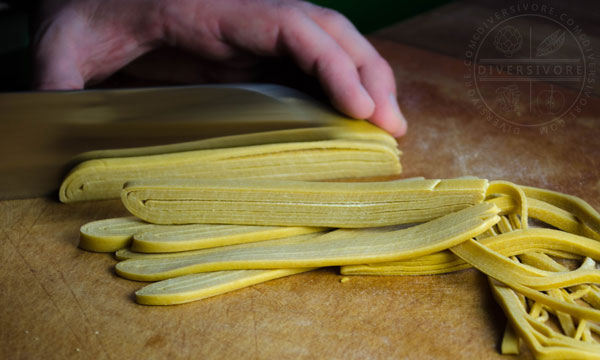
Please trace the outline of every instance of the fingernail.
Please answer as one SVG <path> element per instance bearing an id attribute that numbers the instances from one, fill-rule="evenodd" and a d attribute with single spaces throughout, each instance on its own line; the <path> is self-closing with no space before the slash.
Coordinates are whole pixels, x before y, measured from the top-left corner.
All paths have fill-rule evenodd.
<path id="1" fill-rule="evenodd" d="M 397 118 L 399 122 L 399 127 L 397 131 L 397 132 L 393 135 L 398 136 L 404 135 L 406 131 L 407 127 L 407 122 L 399 107 L 396 96 L 392 93 L 390 95 L 390 102 Z"/>

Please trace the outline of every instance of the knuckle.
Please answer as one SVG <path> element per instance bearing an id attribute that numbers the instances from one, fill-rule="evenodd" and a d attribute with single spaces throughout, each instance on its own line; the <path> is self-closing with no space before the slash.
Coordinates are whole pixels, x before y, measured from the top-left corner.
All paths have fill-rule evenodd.
<path id="1" fill-rule="evenodd" d="M 371 66 L 372 66 L 378 70 L 376 71 L 386 72 L 384 73 L 392 74 L 392 69 L 388 62 L 381 56 L 380 55 L 376 55 L 370 60 Z"/>
<path id="2" fill-rule="evenodd" d="M 318 10 L 319 16 L 324 22 L 336 27 L 347 28 L 355 28 L 352 24 L 344 15 L 337 11 L 329 8 L 319 8 Z"/>
<path id="3" fill-rule="evenodd" d="M 279 21 L 285 24 L 293 24 L 297 23 L 300 19 L 305 17 L 305 13 L 297 6 L 292 3 L 284 1 L 277 4 L 277 16 L 279 17 Z"/>

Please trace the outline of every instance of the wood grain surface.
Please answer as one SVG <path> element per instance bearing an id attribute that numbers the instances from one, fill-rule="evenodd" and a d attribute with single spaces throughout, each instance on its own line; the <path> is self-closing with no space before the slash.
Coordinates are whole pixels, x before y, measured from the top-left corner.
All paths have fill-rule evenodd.
<path id="1" fill-rule="evenodd" d="M 86 252 L 76 248 L 79 227 L 86 222 L 127 214 L 118 201 L 110 201 L 64 205 L 51 198 L 0 201 L 0 359 L 68 358 L 99 359 L 139 358 L 144 359 L 284 359 L 291 358 L 314 359 L 499 359 L 498 346 L 505 324 L 505 318 L 491 296 L 484 276 L 473 269 L 440 276 L 399 277 L 357 276 L 342 284 L 336 269 L 324 269 L 277 280 L 190 304 L 168 307 L 137 306 L 133 300 L 133 292 L 144 284 L 117 278 L 113 269 L 116 262 L 111 255 Z M 504 130 L 495 123 L 480 118 L 463 85 L 464 65 L 458 60 L 384 40 L 372 39 L 375 45 L 393 66 L 398 82 L 400 103 L 409 121 L 409 132 L 400 142 L 405 176 L 448 177 L 471 175 L 543 187 L 579 196 L 600 209 L 600 101 L 593 97 L 577 118 L 567 121 L 562 127 L 541 134 L 538 128 L 520 128 L 519 134 Z M 524 347 L 520 359 L 531 359 Z"/>

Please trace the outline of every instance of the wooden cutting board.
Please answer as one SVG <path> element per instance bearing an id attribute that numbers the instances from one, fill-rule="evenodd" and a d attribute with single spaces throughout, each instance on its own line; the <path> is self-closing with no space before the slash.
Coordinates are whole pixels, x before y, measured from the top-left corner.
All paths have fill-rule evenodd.
<path id="1" fill-rule="evenodd" d="M 352 277 L 342 284 L 336 269 L 325 269 L 277 280 L 190 304 L 168 307 L 136 306 L 132 293 L 144 284 L 121 279 L 112 271 L 115 261 L 110 255 L 85 252 L 76 248 L 79 227 L 86 222 L 127 214 L 117 201 L 110 201 L 65 205 L 51 199 L 0 201 L 0 358 L 164 359 L 263 359 L 296 358 L 357 359 L 372 358 L 431 359 L 499 359 L 498 346 L 505 324 L 505 318 L 491 296 L 484 276 L 473 269 L 440 276 L 397 277 Z M 592 98 L 579 116 L 558 129 L 541 135 L 539 129 L 521 128 L 518 136 L 480 118 L 462 84 L 464 69 L 462 61 L 394 43 L 374 39 L 375 45 L 393 66 L 398 82 L 400 104 L 410 122 L 408 135 L 400 140 L 405 177 L 420 176 L 431 178 L 472 175 L 553 189 L 582 197 L 598 209 L 600 205 L 600 100 Z M 531 359 L 525 348 L 519 358 Z"/>

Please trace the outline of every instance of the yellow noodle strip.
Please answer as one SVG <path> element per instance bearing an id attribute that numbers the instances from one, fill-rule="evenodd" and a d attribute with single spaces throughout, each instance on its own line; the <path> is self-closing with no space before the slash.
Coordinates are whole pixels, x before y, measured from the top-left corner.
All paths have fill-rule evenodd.
<path id="1" fill-rule="evenodd" d="M 510 182 L 506 181 L 491 181 L 487 191 L 487 195 L 496 194 L 505 194 L 509 196 L 515 200 L 517 205 L 517 211 L 521 218 L 521 229 L 527 229 L 528 225 L 528 211 L 527 198 L 524 192 L 521 187 Z"/>
<path id="2" fill-rule="evenodd" d="M 487 187 L 487 179 L 412 180 L 363 183 L 337 183 L 272 180 L 245 180 L 205 180 L 139 181 L 127 183 L 122 193 L 122 201 L 129 211 L 140 218 L 153 223 L 169 224 L 174 223 L 205 223 L 298 226 L 319 226 L 349 228 L 383 226 L 427 221 L 481 202 Z"/>
<path id="3" fill-rule="evenodd" d="M 543 253 L 537 252 L 527 252 L 520 255 L 520 258 L 522 262 L 538 268 L 544 270 L 548 271 L 561 272 L 568 271 L 568 268 L 560 264 L 551 258 L 547 255 Z"/>
<path id="4" fill-rule="evenodd" d="M 395 175 L 401 172 L 396 141 L 388 134 L 378 134 L 375 138 L 388 137 L 388 141 L 372 140 L 374 136 L 349 135 L 353 131 L 340 126 L 332 129 L 315 129 L 330 138 L 324 140 L 271 143 L 215 149 L 194 150 L 138 156 L 86 160 L 74 167 L 64 180 L 59 191 L 60 201 L 65 202 L 100 199 L 117 198 L 125 182 L 131 180 L 145 178 L 218 178 L 271 178 L 305 180 L 321 180 L 372 176 Z M 384 132 L 380 129 L 372 131 Z"/>
<path id="5" fill-rule="evenodd" d="M 508 218 L 512 229 L 522 229 L 522 225 L 519 218 L 516 213 L 512 213 L 508 215 Z M 529 202 L 529 198 L 528 200 L 528 216 L 532 217 L 531 216 L 529 213 L 529 209 L 530 207 Z"/>
<path id="6" fill-rule="evenodd" d="M 589 285 L 585 285 L 585 286 L 578 287 L 580 288 L 574 292 L 569 294 L 570 298 L 575 300 L 583 297 L 589 294 L 591 290 L 591 288 Z"/>
<path id="7" fill-rule="evenodd" d="M 174 252 L 268 240 L 324 231 L 326 228 L 306 227 L 294 227 L 227 225 L 213 225 L 209 224 L 195 225 L 158 225 L 147 223 L 135 217 L 126 217 L 101 220 L 88 223 L 81 227 L 79 247 L 87 250 L 99 252 L 112 252 L 131 245 L 133 251 L 144 252 Z"/>
<path id="8" fill-rule="evenodd" d="M 591 305 L 596 308 L 600 308 L 600 289 L 595 285 L 590 285 L 590 292 L 583 297 L 584 300 Z"/>
<path id="9" fill-rule="evenodd" d="M 545 254 L 536 252 L 528 252 L 520 255 L 521 259 L 523 262 L 541 269 L 549 271 L 562 272 L 568 271 L 568 268 L 560 264 Z M 583 300 L 590 304 L 595 308 L 600 308 L 600 290 L 594 285 L 586 285 L 585 294 L 582 295 Z M 582 286 L 577 286 L 572 289 L 577 291 L 582 289 Z M 575 294 L 570 294 L 571 298 L 573 298 Z"/>
<path id="10" fill-rule="evenodd" d="M 409 267 L 403 268 L 402 266 L 378 267 L 375 269 L 370 269 L 368 265 L 352 265 L 342 266 L 340 270 L 340 274 L 345 275 L 353 275 L 398 276 L 414 276 L 437 275 L 446 274 L 466 269 L 472 267 L 464 262 L 460 265 L 454 266 L 445 265 L 436 267 L 432 266 L 416 267 Z"/>
<path id="11" fill-rule="evenodd" d="M 578 260 L 578 261 L 582 260 L 584 256 L 572 253 L 567 250 L 563 251 L 554 249 L 547 249 L 543 250 L 543 252 L 548 255 L 559 258 L 573 260 Z"/>
<path id="12" fill-rule="evenodd" d="M 573 319 L 569 314 L 559 311 L 555 311 L 555 314 L 559 321 L 559 323 L 563 331 L 567 336 L 574 337 L 576 330 Z M 551 289 L 550 289 L 547 294 L 560 300 L 567 301 L 571 299 L 563 293 L 562 289 Z"/>
<path id="13" fill-rule="evenodd" d="M 511 289 L 491 279 L 490 282 L 492 292 L 497 301 L 503 309 L 513 327 L 520 337 L 526 342 L 536 359 L 597 359 L 600 352 L 600 347 L 595 344 L 588 344 L 561 336 L 548 327 L 532 319 L 525 311 L 518 298 L 516 293 Z M 550 338 L 557 335 L 558 339 Z"/>
<path id="14" fill-rule="evenodd" d="M 118 263 L 116 267 L 117 274 L 130 279 L 146 281 L 160 280 L 192 273 L 224 270 L 247 269 L 292 268 L 331 266 L 400 260 L 430 254 L 447 248 L 483 232 L 498 221 L 496 214 L 498 209 L 492 204 L 482 203 L 423 224 L 408 228 L 386 231 L 366 229 L 341 229 L 301 242 L 281 245 L 277 240 L 266 242 L 264 246 L 256 246 L 240 250 L 223 248 L 192 256 L 150 259 L 132 259 Z"/>
<path id="15" fill-rule="evenodd" d="M 435 263 L 430 262 L 420 270 L 418 263 L 397 262 L 362 265 L 351 265 L 341 267 L 341 273 L 348 275 L 417 275 L 440 274 L 460 270 L 471 266 L 454 257 L 452 260 L 446 260 Z M 571 213 L 543 201 L 531 198 L 527 200 L 528 215 L 565 231 L 600 240 L 600 236 L 581 222 Z M 509 216 L 511 228 L 515 224 L 520 227 L 520 222 L 513 213 L 516 209 L 517 203 L 512 197 L 504 195 L 490 198 L 485 201 L 496 204 L 500 209 L 500 214 Z M 541 245 L 538 250 L 550 255 L 568 259 L 581 259 L 582 252 L 575 254 L 568 252 L 571 246 L 565 245 L 564 250 L 547 248 Z M 478 241 L 488 237 L 497 235 L 493 226 L 484 233 L 477 236 Z M 486 243 L 491 248 L 506 255 L 502 249 L 494 244 Z M 540 233 L 533 233 L 532 236 L 540 236 Z M 559 232 L 552 235 L 560 236 Z M 600 302 L 600 292 L 597 300 Z M 547 238 L 550 234 L 543 234 Z"/>
<path id="16" fill-rule="evenodd" d="M 479 240 L 485 239 L 485 238 L 497 235 L 497 233 L 494 229 L 494 227 L 492 227 L 485 232 L 477 236 L 476 239 Z"/>
<path id="17" fill-rule="evenodd" d="M 254 242 L 231 245 L 220 247 L 168 253 L 145 253 L 133 251 L 129 249 L 121 249 L 115 252 L 115 255 L 118 260 L 137 259 L 157 259 L 161 258 L 168 259 L 175 259 L 190 256 L 204 255 L 216 252 L 223 252 L 225 249 L 230 250 L 242 251 L 245 249 L 253 247 L 274 246 L 279 246 L 289 244 L 296 244 L 326 233 L 329 231 L 321 231 L 323 232 L 318 232 L 277 239 Z M 387 228 L 380 228 L 388 230 Z"/>
<path id="18" fill-rule="evenodd" d="M 498 227 L 499 231 L 500 234 L 507 233 L 513 231 L 512 225 L 506 216 L 501 216 L 501 218 L 497 225 L 496 226 Z"/>
<path id="19" fill-rule="evenodd" d="M 541 322 L 545 322 L 549 319 L 549 315 L 547 310 L 542 306 L 541 305 L 539 312 L 535 318 L 536 321 Z"/>
<path id="20" fill-rule="evenodd" d="M 589 256 L 595 259 L 600 259 L 600 242 L 576 235 L 552 229 L 530 228 L 526 230 L 516 230 L 503 234 L 482 239 L 480 243 L 505 256 L 520 255 L 536 251 L 555 254 L 570 253 L 582 256 Z M 399 274 L 406 272 L 407 263 L 400 262 L 364 265 L 355 265 L 343 266 L 341 270 L 346 275 L 379 275 L 378 268 L 382 267 L 382 275 L 393 275 L 393 265 L 399 264 Z M 437 270 L 441 271 L 445 268 L 454 271 L 460 266 L 464 266 L 464 261 L 451 258 L 448 254 L 441 257 L 429 258 L 429 266 L 438 266 Z M 533 269 L 524 267 L 521 263 L 521 270 L 534 273 Z M 412 259 L 414 263 L 420 259 Z M 432 260 L 440 261 L 435 264 Z"/>
<path id="21" fill-rule="evenodd" d="M 88 223 L 84 225 L 80 228 L 80 234 L 79 247 L 86 250 L 98 252 L 112 252 L 125 247 L 129 246 L 134 235 L 153 228 L 160 227 L 160 225 L 150 224 L 134 217 L 125 217 L 123 218 L 117 218 L 101 220 Z"/>
<path id="22" fill-rule="evenodd" d="M 276 239 L 324 231 L 327 228 L 294 226 L 287 227 L 273 226 L 231 225 L 196 224 L 190 225 L 167 225 L 159 227 L 134 235 L 131 249 L 138 252 L 157 253 L 176 252 L 253 242 Z"/>
<path id="23" fill-rule="evenodd" d="M 554 288 L 572 286 L 587 283 L 600 283 L 600 270 L 583 268 L 578 268 L 577 270 L 557 273 L 558 272 L 547 272 L 542 270 L 538 273 L 531 270 L 536 268 L 525 268 L 524 265 L 515 263 L 501 254 L 477 242 L 473 241 L 474 245 L 465 245 L 465 247 L 470 246 L 472 250 L 477 246 L 477 251 L 485 257 L 479 262 L 488 261 L 484 265 L 488 268 L 494 266 L 499 268 L 506 273 L 506 276 L 510 276 L 512 281 L 529 287 L 538 290 L 548 290 Z M 457 251 L 461 250 L 461 244 L 455 249 L 451 249 L 456 255 L 461 256 Z"/>
<path id="24" fill-rule="evenodd" d="M 521 293 L 531 299 L 553 308 L 558 311 L 562 311 L 579 318 L 587 318 L 594 321 L 600 321 L 600 311 L 595 309 L 575 304 L 570 304 L 556 299 L 550 296 L 524 285 L 520 282 L 524 277 L 519 274 L 514 272 L 511 268 L 503 266 L 499 261 L 499 257 L 490 252 L 490 250 L 482 245 L 472 240 L 468 240 L 456 246 L 449 249 L 474 267 L 491 277 L 500 281 L 516 291 Z M 539 281 L 544 281 L 545 277 L 539 277 Z M 542 287 L 538 283 L 533 286 Z M 529 282 L 527 278 L 524 282 Z M 552 281 L 547 282 L 552 284 Z M 510 235 L 511 233 L 503 235 Z"/>
<path id="25" fill-rule="evenodd" d="M 505 329 L 501 345 L 501 354 L 506 355 L 518 355 L 520 351 L 520 340 L 512 326 L 508 323 L 505 328 Z"/>
<path id="26" fill-rule="evenodd" d="M 353 265 L 341 266 L 340 273 L 344 275 L 430 275 L 447 273 L 472 267 L 450 252 L 444 251 L 409 260 L 383 263 L 359 265 Z"/>
<path id="27" fill-rule="evenodd" d="M 140 303 L 150 305 L 168 305 L 189 302 L 224 293 L 273 279 L 307 271 L 311 269 L 281 269 L 277 270 L 241 270 L 232 275 L 226 271 L 215 273 L 200 274 L 195 277 L 177 280 L 166 284 L 162 283 L 156 283 L 143 288 L 136 293 L 136 300 Z M 135 217 L 109 219 L 89 223 L 81 227 L 81 236 L 80 247 L 94 251 L 113 251 L 119 249 L 123 252 L 122 248 L 129 244 L 134 234 L 141 234 L 152 228 L 156 229 L 169 228 L 171 231 L 179 226 L 164 226 L 148 224 Z M 263 228 L 261 227 L 244 227 L 248 228 Z M 287 234 L 293 234 L 293 227 L 292 232 Z"/>
<path id="28" fill-rule="evenodd" d="M 173 144 L 132 148 L 89 151 L 76 156 L 72 162 L 77 163 L 89 160 L 123 157 L 130 157 L 165 154 L 201 150 L 220 149 L 247 146 L 296 142 L 319 141 L 334 139 L 359 140 L 380 142 L 392 147 L 398 146 L 395 139 L 386 132 L 364 120 L 331 121 L 331 125 L 318 127 L 277 130 L 212 138 Z"/>
<path id="29" fill-rule="evenodd" d="M 528 216 L 542 221 L 548 224 L 567 232 L 595 239 L 600 241 L 600 235 L 579 220 L 576 216 L 569 212 L 544 201 L 533 198 L 528 198 Z M 496 204 L 501 210 L 500 215 L 504 215 L 509 214 L 516 210 L 517 203 L 514 199 L 508 196 L 501 196 L 486 200 L 487 201 Z"/>
<path id="30" fill-rule="evenodd" d="M 595 233 L 600 234 L 600 214 L 586 202 L 580 198 L 574 196 L 539 188 L 521 186 L 522 190 L 528 197 L 544 201 L 571 213 L 592 229 Z"/>
<path id="31" fill-rule="evenodd" d="M 146 305 L 170 305 L 187 303 L 222 294 L 260 283 L 279 278 L 309 271 L 314 269 L 287 269 L 265 270 L 243 270 L 221 271 L 187 275 L 153 283 L 142 288 L 135 293 L 137 302 Z"/>

